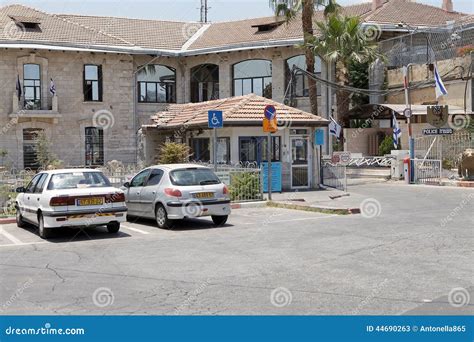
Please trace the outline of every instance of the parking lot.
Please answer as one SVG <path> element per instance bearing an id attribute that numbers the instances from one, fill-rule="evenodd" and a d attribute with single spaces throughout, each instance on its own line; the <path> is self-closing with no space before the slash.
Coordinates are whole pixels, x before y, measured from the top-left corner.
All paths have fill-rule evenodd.
<path id="1" fill-rule="evenodd" d="M 382 184 L 351 187 L 354 193 L 372 196 L 378 206 L 376 215 L 352 215 L 342 216 L 273 208 L 235 209 L 224 227 L 216 227 L 206 218 L 179 222 L 173 230 L 158 229 L 153 221 L 137 220 L 123 224 L 119 235 L 108 234 L 104 227 L 83 231 L 65 229 L 58 231 L 50 241 L 40 239 L 33 228 L 22 229 L 13 224 L 1 225 L 0 230 L 0 313 L 7 314 L 330 314 L 473 314 L 473 226 L 474 191 L 467 189 L 432 187 L 413 187 Z M 450 295 L 454 289 L 465 289 L 460 293 L 469 297 L 463 305 L 452 305 Z"/>

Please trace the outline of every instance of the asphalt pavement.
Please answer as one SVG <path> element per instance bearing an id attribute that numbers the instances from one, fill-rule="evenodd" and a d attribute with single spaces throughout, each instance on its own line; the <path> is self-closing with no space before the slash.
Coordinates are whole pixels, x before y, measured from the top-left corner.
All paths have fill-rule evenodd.
<path id="1" fill-rule="evenodd" d="M 140 220 L 123 224 L 118 235 L 107 234 L 105 227 L 83 231 L 64 229 L 57 232 L 52 240 L 46 241 L 39 238 L 34 228 L 22 229 L 11 223 L 0 226 L 0 314 L 94 314 L 131 314 L 207 314 L 211 315 L 236 314 L 313 314 L 317 315 L 428 314 L 474 314 L 473 248 L 474 206 L 474 190 L 460 188 L 408 186 L 385 183 L 350 187 L 348 191 L 360 200 L 361 215 L 333 215 L 276 208 L 249 208 L 234 210 L 227 224 L 222 227 L 214 227 L 210 219 L 204 218 L 179 222 L 174 230 L 159 230 L 153 221 Z"/>

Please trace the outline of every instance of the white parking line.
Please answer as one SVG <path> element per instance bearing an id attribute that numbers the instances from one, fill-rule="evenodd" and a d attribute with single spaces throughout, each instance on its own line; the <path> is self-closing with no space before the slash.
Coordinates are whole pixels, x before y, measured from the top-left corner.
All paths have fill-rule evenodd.
<path id="1" fill-rule="evenodd" d="M 2 234 L 4 236 L 14 244 L 16 245 L 20 245 L 24 243 L 23 242 L 4 230 L 1 226 L 0 229 L 0 234 Z"/>
<path id="2" fill-rule="evenodd" d="M 0 245 L 0 247 L 13 247 L 20 246 L 33 245 L 49 243 L 46 241 L 41 241 L 39 242 L 22 243 L 14 244 L 8 244 Z"/>
<path id="3" fill-rule="evenodd" d="M 121 227 L 122 227 L 129 230 L 140 233 L 146 235 L 150 234 L 150 233 L 139 229 L 124 225 L 121 225 Z"/>

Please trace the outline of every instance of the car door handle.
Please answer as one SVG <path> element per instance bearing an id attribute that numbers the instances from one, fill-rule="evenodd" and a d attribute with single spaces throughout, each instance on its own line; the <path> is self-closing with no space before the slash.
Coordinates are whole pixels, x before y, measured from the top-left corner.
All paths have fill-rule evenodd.
<path id="1" fill-rule="evenodd" d="M 156 194 L 156 191 L 152 191 L 152 194 Z"/>
<path id="2" fill-rule="evenodd" d="M 139 193 L 141 192 L 136 192 L 137 195 L 141 194 Z"/>
<path id="3" fill-rule="evenodd" d="M 37 201 L 40 201 L 40 198 L 37 198 Z"/>
<path id="4" fill-rule="evenodd" d="M 28 201 L 30 198 L 31 197 L 27 197 Z"/>

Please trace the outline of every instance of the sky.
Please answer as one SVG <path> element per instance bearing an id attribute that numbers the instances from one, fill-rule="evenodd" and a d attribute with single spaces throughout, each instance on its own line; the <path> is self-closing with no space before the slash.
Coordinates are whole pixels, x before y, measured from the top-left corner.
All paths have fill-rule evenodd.
<path id="1" fill-rule="evenodd" d="M 199 21 L 200 15 L 200 0 L 94 0 L 0 0 L 0 5 L 19 3 L 52 13 L 68 13 L 89 15 L 108 16 L 184 21 Z M 268 0 L 208 0 L 209 11 L 208 20 L 214 22 L 230 20 L 234 20 L 272 15 Z M 453 0 L 454 10 L 474 14 L 474 0 Z M 443 0 L 417 0 L 418 2 L 440 7 Z M 339 0 L 338 4 L 345 5 L 370 1 L 358 0 Z"/>

